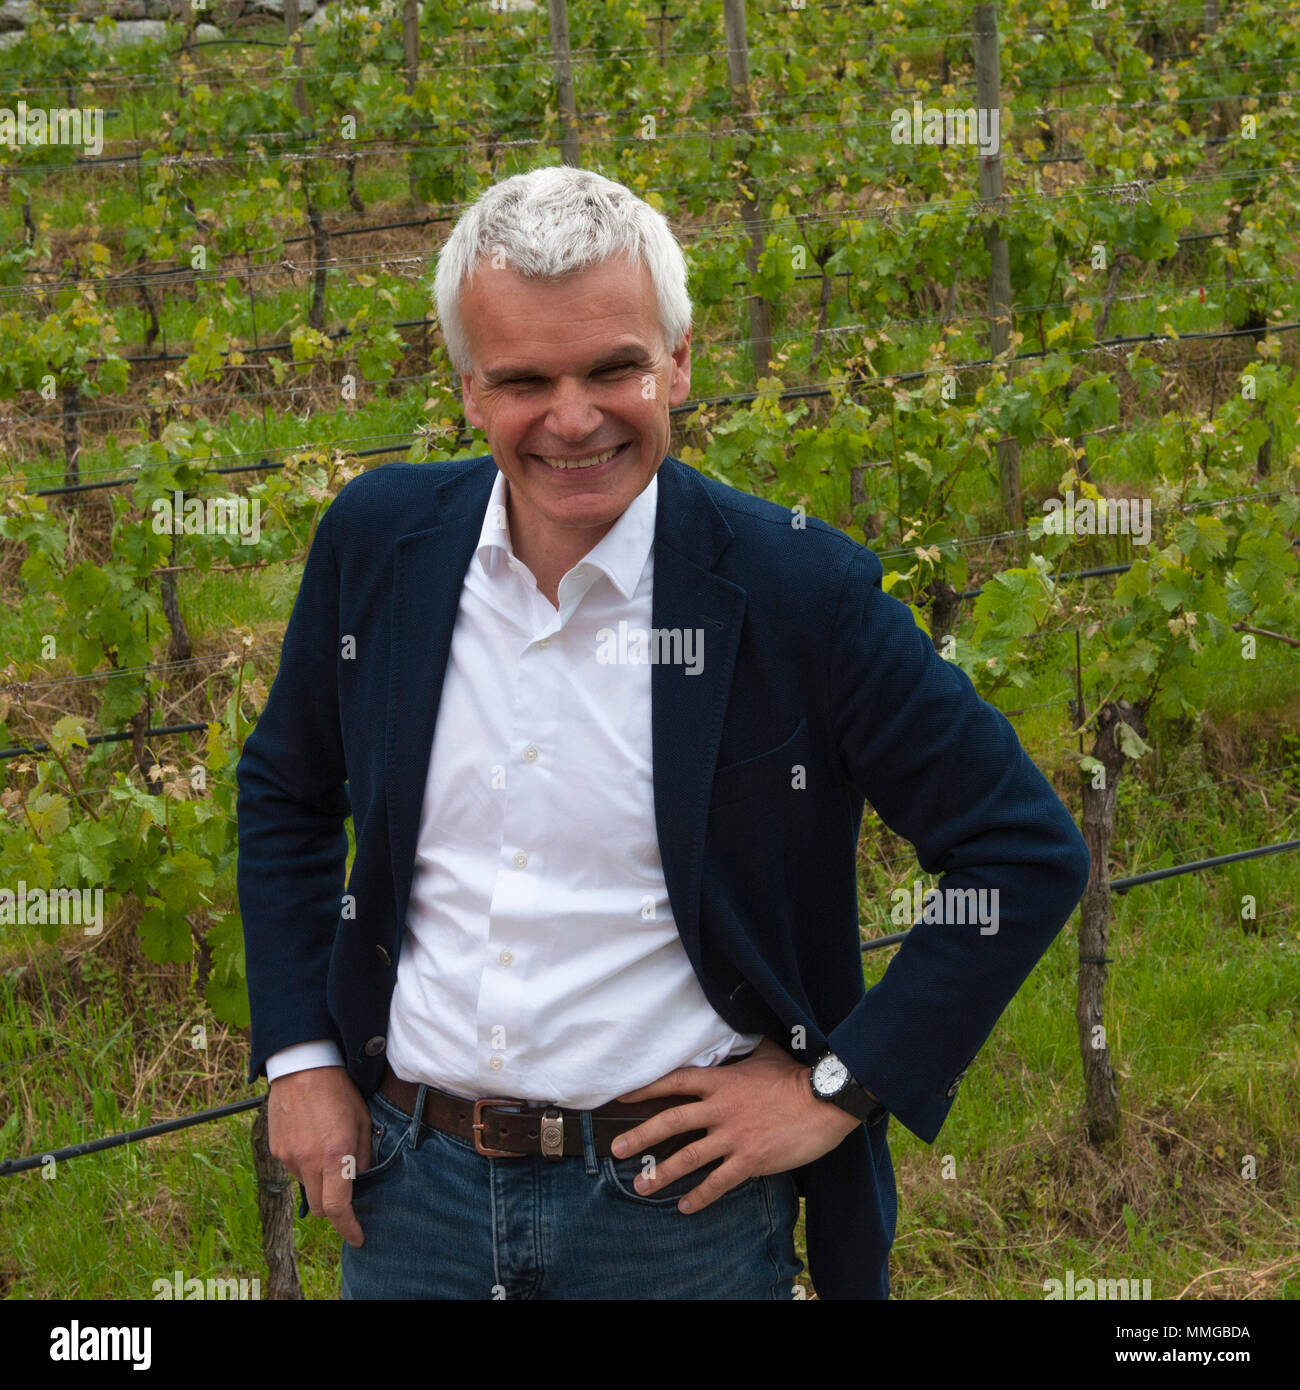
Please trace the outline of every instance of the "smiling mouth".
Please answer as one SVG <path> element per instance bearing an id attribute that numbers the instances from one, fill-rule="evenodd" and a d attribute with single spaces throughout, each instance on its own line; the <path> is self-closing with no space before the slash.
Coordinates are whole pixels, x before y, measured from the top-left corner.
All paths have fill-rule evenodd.
<path id="1" fill-rule="evenodd" d="M 570 459 L 554 456 L 534 455 L 555 471 L 571 471 L 588 469 L 611 461 L 627 447 L 626 442 L 604 451 L 579 458 Z"/>

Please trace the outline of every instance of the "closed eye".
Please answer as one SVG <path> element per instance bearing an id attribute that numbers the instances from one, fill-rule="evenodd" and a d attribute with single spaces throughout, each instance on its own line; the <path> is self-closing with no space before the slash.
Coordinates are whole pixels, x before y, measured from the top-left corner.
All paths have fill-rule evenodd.
<path id="1" fill-rule="evenodd" d="M 624 372 L 635 367 L 637 364 L 629 361 L 599 368 L 595 374 L 602 374 Z M 536 376 L 523 376 L 505 379 L 499 384 L 507 386 L 533 384 L 543 379 Z"/>

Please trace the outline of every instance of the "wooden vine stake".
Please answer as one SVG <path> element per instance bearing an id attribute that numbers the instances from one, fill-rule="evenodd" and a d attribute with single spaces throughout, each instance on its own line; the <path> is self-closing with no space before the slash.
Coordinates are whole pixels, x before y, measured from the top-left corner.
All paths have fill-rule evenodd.
<path id="1" fill-rule="evenodd" d="M 65 459 L 64 487 L 74 487 L 80 482 L 79 469 L 80 440 L 79 435 L 79 421 L 81 401 L 79 383 L 75 380 L 64 381 L 61 389 L 62 429 Z"/>
<path id="2" fill-rule="evenodd" d="M 403 0 L 402 22 L 404 63 L 404 82 L 407 95 L 413 99 L 418 78 L 419 54 L 419 24 L 420 0 Z M 415 161 L 413 157 L 408 161 L 409 192 L 412 203 L 419 209 L 423 205 L 418 193 L 418 181 Z M 411 119 L 413 127 L 416 123 L 416 111 L 412 104 Z"/>
<path id="3" fill-rule="evenodd" d="M 295 1185 L 291 1175 L 280 1160 L 275 1158 L 270 1151 L 267 1106 L 266 1100 L 256 1109 L 251 1139 L 257 1183 L 257 1199 L 263 1234 L 263 1249 L 268 1271 L 267 1298 L 274 1300 L 301 1300 L 303 1296 L 299 1277 L 293 1231 Z"/>
<path id="4" fill-rule="evenodd" d="M 302 180 L 307 216 L 312 240 L 313 256 L 313 268 L 307 319 L 310 327 L 323 330 L 325 315 L 326 263 L 328 256 L 328 242 L 324 225 L 312 197 L 312 173 L 309 165 L 304 163 Z M 285 0 L 285 21 L 286 39 L 293 45 L 293 61 L 296 67 L 302 68 L 302 38 L 299 0 Z M 311 114 L 303 79 L 300 75 L 295 82 L 293 98 L 295 106 L 301 116 L 306 117 Z"/>
<path id="5" fill-rule="evenodd" d="M 549 19 L 554 78 L 561 129 L 561 150 L 563 164 L 580 167 L 580 157 L 574 87 L 572 73 L 567 7 L 567 0 L 548 0 Z"/>
<path id="6" fill-rule="evenodd" d="M 293 63 L 300 69 L 302 65 L 302 49 L 300 7 L 299 0 L 284 0 L 285 32 L 287 41 L 291 42 L 293 47 Z M 294 94 L 294 104 L 300 114 L 306 115 L 308 110 L 307 98 L 303 80 L 300 75 L 295 81 Z"/>
<path id="7" fill-rule="evenodd" d="M 724 13 L 730 86 L 741 126 L 747 133 L 738 150 L 738 159 L 743 171 L 739 185 L 743 217 L 749 232 L 746 262 L 751 277 L 756 276 L 764 246 L 761 205 L 757 187 L 750 177 L 749 155 L 753 145 L 756 119 L 751 96 L 744 0 L 724 0 Z M 772 352 L 770 303 L 760 295 L 750 294 L 749 299 L 750 335 L 753 351 L 754 384 L 768 372 Z"/>
<path id="8" fill-rule="evenodd" d="M 313 250 L 313 264 L 308 319 L 309 326 L 319 331 L 324 330 L 327 263 L 329 256 L 328 234 L 320 213 L 311 196 L 310 173 L 304 172 L 303 185 Z"/>
<path id="9" fill-rule="evenodd" d="M 1000 98 L 1000 66 L 996 6 L 989 2 L 975 5 L 974 50 L 978 110 L 999 113 L 996 128 L 999 134 L 997 154 L 979 154 L 979 191 L 982 202 L 996 207 L 1003 195 L 1002 140 L 1004 134 Z M 1006 355 L 1008 375 L 1014 375 L 1014 359 L 1011 355 L 1012 317 L 1008 246 L 1001 221 L 995 218 L 985 229 L 985 241 L 990 257 L 988 300 L 990 324 L 990 356 L 996 360 Z M 1019 530 L 1024 526 L 1018 442 L 1010 438 L 1000 440 L 997 447 L 1003 509 L 1010 528 Z"/>
<path id="10" fill-rule="evenodd" d="M 1121 1135 L 1118 1089 L 1109 1049 L 1105 1022 L 1106 956 L 1111 916 L 1111 893 L 1108 865 L 1117 789 L 1126 761 L 1149 751 L 1143 740 L 1146 730 L 1142 709 L 1123 700 L 1104 704 L 1096 717 L 1097 736 L 1089 758 L 1084 760 L 1082 833 L 1091 858 L 1089 880 L 1082 899 L 1078 942 L 1079 958 L 1076 1018 L 1084 1078 L 1086 1127 L 1089 1143 L 1096 1149 L 1108 1145 Z"/>

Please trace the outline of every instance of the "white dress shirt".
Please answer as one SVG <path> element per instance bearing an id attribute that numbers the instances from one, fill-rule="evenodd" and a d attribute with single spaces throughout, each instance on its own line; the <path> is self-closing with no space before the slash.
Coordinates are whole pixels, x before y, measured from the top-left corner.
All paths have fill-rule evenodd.
<path id="1" fill-rule="evenodd" d="M 386 1056 L 396 1075 L 465 1097 L 504 1096 L 585 1109 L 596 1107 L 681 1065 L 712 1065 L 756 1047 L 762 1035 L 736 1033 L 709 1004 L 680 941 L 663 877 L 653 803 L 650 663 L 634 664 L 638 646 L 609 639 L 610 632 L 651 630 L 657 475 L 602 539 L 559 583 L 557 611 L 513 550 L 506 520 L 507 479 L 498 472 L 460 598 L 427 775 L 409 907 L 389 1019 Z M 268 1080 L 307 1067 L 344 1064 L 336 1044 L 319 1040 L 284 1048 L 267 1059 Z"/>

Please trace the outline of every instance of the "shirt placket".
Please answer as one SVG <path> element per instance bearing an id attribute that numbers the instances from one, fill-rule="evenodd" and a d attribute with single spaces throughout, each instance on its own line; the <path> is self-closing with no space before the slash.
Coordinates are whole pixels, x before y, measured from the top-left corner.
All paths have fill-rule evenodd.
<path id="1" fill-rule="evenodd" d="M 503 788 L 505 810 L 489 912 L 485 962 L 480 985 L 476 1022 L 483 1092 L 519 1097 L 519 1087 L 510 1081 L 537 1042 L 537 1028 L 528 1003 L 528 982 L 533 969 L 537 926 L 547 922 L 556 905 L 547 901 L 547 874 L 557 831 L 551 809 L 556 771 L 552 762 L 564 694 L 558 647 L 562 620 L 517 561 L 507 567 L 493 597 L 502 599 L 503 614 L 521 628 L 508 730 L 508 750 Z"/>

